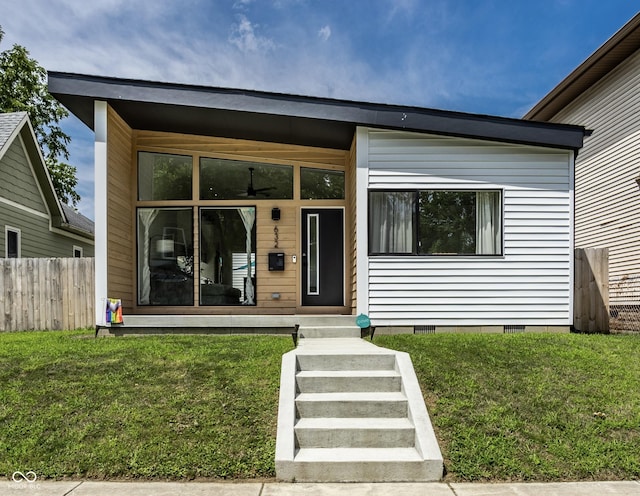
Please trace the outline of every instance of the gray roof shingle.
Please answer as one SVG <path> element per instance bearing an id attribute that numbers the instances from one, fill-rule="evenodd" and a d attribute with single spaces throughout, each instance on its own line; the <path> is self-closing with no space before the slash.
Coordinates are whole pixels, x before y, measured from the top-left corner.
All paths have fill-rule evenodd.
<path id="1" fill-rule="evenodd" d="M 68 224 L 72 227 L 84 231 L 88 233 L 94 234 L 94 222 L 80 213 L 75 210 L 71 207 L 61 202 L 61 206 Z"/>
<path id="2" fill-rule="evenodd" d="M 14 132 L 17 126 L 22 122 L 26 115 L 26 112 L 13 112 L 9 113 L 0 113 L 0 151 L 7 143 L 7 142 Z"/>

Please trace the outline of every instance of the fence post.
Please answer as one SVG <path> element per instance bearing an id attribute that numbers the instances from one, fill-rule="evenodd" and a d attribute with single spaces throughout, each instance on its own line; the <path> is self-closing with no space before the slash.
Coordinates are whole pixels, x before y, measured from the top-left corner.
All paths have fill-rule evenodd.
<path id="1" fill-rule="evenodd" d="M 576 330 L 586 332 L 599 332 L 608 333 L 610 329 L 609 324 L 609 259 L 608 248 L 576 248 L 575 252 L 574 301 L 574 326 Z"/>

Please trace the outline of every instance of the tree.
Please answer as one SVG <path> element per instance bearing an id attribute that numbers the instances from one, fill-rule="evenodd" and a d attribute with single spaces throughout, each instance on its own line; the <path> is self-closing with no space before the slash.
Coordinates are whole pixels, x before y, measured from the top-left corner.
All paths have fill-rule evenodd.
<path id="1" fill-rule="evenodd" d="M 47 74 L 45 69 L 39 65 L 37 61 L 29 56 L 29 52 L 22 46 L 14 44 L 12 48 L 0 52 L 0 111 L 5 112 L 23 111 L 27 112 L 43 154 L 55 190 L 61 201 L 75 205 L 81 199 L 75 189 L 77 185 L 76 168 L 59 159 L 69 160 L 68 146 L 71 138 L 61 130 L 59 123 L 70 114 L 49 92 L 47 86 Z M 0 26 L 0 43 L 4 34 Z"/>

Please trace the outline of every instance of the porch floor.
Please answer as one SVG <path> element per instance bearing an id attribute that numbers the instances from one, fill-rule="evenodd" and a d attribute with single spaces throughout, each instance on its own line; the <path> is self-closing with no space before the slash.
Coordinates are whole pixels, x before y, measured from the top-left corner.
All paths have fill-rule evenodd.
<path id="1" fill-rule="evenodd" d="M 107 326 L 97 326 L 97 336 L 105 336 L 190 333 L 195 334 L 290 334 L 295 330 L 296 325 L 309 327 L 318 326 L 355 326 L 355 315 L 333 315 L 295 314 L 293 315 L 146 315 L 124 315 L 124 324 Z"/>

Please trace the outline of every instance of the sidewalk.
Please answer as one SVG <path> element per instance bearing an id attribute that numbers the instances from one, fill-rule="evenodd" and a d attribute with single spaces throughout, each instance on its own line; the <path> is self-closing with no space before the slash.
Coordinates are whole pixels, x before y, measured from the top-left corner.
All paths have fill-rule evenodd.
<path id="1" fill-rule="evenodd" d="M 640 481 L 604 482 L 527 483 L 500 483 L 494 484 L 472 483 L 307 483 L 245 482 L 241 483 L 181 482 L 112 482 L 72 481 L 54 482 L 46 481 L 22 482 L 5 481 L 0 483 L 0 495 L 5 496 L 31 495 L 42 496 L 385 496 L 389 495 L 398 496 L 553 496 L 623 496 L 640 495 Z"/>

